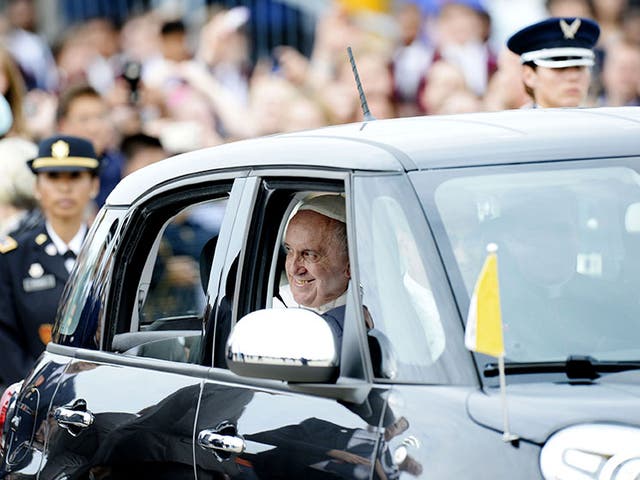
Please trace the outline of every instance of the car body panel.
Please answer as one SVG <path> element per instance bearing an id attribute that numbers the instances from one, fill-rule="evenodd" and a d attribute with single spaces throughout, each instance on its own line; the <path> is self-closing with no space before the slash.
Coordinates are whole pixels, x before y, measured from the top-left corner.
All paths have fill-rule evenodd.
<path id="1" fill-rule="evenodd" d="M 193 426 L 200 388 L 200 380 L 193 376 L 75 359 L 68 366 L 65 379 L 60 385 L 51 404 L 52 412 L 61 407 L 68 407 L 79 400 L 83 400 L 87 410 L 94 418 L 93 423 L 74 437 L 59 424 L 52 421 L 47 436 L 47 448 L 40 478 L 55 478 L 63 473 L 79 478 L 88 475 L 134 476 L 153 472 L 154 478 L 189 478 L 192 474 L 192 440 Z"/>
<path id="2" fill-rule="evenodd" d="M 606 421 L 613 423 L 640 426 L 640 372 L 630 371 L 606 376 L 594 382 L 566 382 L 513 384 L 508 386 L 508 408 L 511 430 L 521 438 L 539 444 L 544 443 L 547 438 L 561 427 L 586 423 Z M 479 424 L 498 430 L 503 429 L 502 400 L 497 389 L 491 389 L 487 392 L 476 392 L 470 395 L 468 402 L 469 415 Z M 603 405 L 606 405 L 607 414 L 603 415 Z"/>
<path id="3" fill-rule="evenodd" d="M 342 405 L 330 399 L 315 398 L 305 395 L 218 384 L 207 382 L 204 387 L 196 430 L 196 436 L 205 429 L 215 430 L 224 422 L 229 422 L 236 428 L 236 436 L 243 439 L 246 446 L 243 454 L 222 456 L 224 452 L 215 453 L 196 446 L 196 466 L 202 475 L 223 471 L 229 478 L 335 478 L 368 478 L 374 466 L 380 437 L 378 424 L 384 409 L 384 391 L 373 390 L 364 405 Z M 358 464 L 344 463 L 341 456 L 356 441 L 358 445 L 357 452 L 350 448 L 351 453 L 360 457 Z"/>

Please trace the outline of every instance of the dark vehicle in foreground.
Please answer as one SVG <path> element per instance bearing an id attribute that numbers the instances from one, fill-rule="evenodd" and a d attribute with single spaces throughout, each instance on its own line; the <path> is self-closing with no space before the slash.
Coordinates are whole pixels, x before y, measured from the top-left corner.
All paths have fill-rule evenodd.
<path id="1" fill-rule="evenodd" d="M 99 213 L 62 299 L 52 342 L 27 378 L 3 396 L 1 477 L 26 479 L 207 478 L 362 478 L 640 479 L 640 108 L 535 110 L 375 121 L 245 141 L 180 155 L 125 177 Z M 301 199 L 320 193 L 342 194 L 345 198 L 351 274 L 341 348 L 320 316 L 305 309 L 287 308 L 282 239 L 287 221 Z M 495 359 L 465 350 L 464 331 L 471 295 L 490 244 L 497 244 L 506 355 L 507 411 L 502 405 Z M 176 281 L 176 265 L 198 265 L 197 281 Z M 210 221 L 206 236 L 187 229 L 185 219 L 200 217 Z M 516 440 L 503 441 L 504 413 Z"/>

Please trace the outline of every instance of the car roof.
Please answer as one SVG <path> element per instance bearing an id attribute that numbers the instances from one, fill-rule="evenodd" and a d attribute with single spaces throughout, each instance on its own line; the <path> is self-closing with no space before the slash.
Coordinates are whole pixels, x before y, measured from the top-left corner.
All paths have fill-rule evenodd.
<path id="1" fill-rule="evenodd" d="M 318 129 L 238 141 L 174 156 L 129 175 L 110 194 L 107 203 L 115 205 L 128 205 L 142 194 L 157 185 L 179 177 L 217 170 L 224 170 L 285 167 L 375 171 L 404 171 L 515 163 L 640 155 L 640 107 L 603 107 L 566 109 L 526 109 L 495 112 L 401 118 L 325 127 Z"/>

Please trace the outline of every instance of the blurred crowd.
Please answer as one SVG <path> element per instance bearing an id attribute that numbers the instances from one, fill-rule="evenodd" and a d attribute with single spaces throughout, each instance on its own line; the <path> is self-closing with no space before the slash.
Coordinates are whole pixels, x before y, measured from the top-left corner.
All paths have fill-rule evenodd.
<path id="1" fill-rule="evenodd" d="M 40 35 L 35 0 L 7 0 L 0 16 L 0 90 L 11 107 L 12 123 L 0 142 L 4 175 L 0 182 L 0 234 L 10 232 L 17 212 L 31 209 L 36 202 L 30 194 L 33 178 L 24 166 L 37 141 L 56 132 L 90 138 L 98 155 L 102 157 L 101 190 L 94 207 L 99 208 L 112 188 L 127 173 L 169 155 L 244 138 L 362 120 L 363 115 L 346 49 L 351 45 L 371 113 L 376 118 L 483 111 L 518 108 L 530 102 L 521 82 L 519 58 L 504 47 L 506 37 L 521 27 L 548 16 L 581 16 L 595 19 L 601 28 L 589 105 L 640 105 L 640 0 L 325 0 L 314 18 L 312 50 L 306 54 L 289 45 L 277 46 L 260 58 L 252 50 L 247 25 L 256 14 L 255 3 L 231 6 L 206 2 L 200 23 L 186 20 L 193 12 L 167 7 L 170 1 L 150 2 L 148 7 L 118 24 L 108 17 L 89 18 L 66 26 L 52 42 Z M 144 154 L 156 142 L 163 153 Z"/>

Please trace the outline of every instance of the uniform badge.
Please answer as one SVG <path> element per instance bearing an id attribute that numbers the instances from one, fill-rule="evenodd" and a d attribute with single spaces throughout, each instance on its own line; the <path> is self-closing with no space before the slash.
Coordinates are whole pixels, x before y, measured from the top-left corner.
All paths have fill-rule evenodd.
<path id="1" fill-rule="evenodd" d="M 16 241 L 13 238 L 9 236 L 4 237 L 0 236 L 0 253 L 3 254 L 11 251 L 15 249 L 18 245 Z"/>
<path id="2" fill-rule="evenodd" d="M 50 256 L 54 256 L 58 254 L 58 252 L 54 244 L 51 243 L 46 246 L 44 250 Z"/>
<path id="3" fill-rule="evenodd" d="M 63 140 L 59 140 L 51 145 L 51 154 L 53 158 L 59 159 L 63 159 L 69 156 L 70 149 L 69 144 Z"/>
<path id="4" fill-rule="evenodd" d="M 562 31 L 563 35 L 565 39 L 574 39 L 577 32 L 581 24 L 581 20 L 577 17 L 570 25 L 563 19 L 560 20 L 560 27 Z"/>
<path id="5" fill-rule="evenodd" d="M 29 268 L 28 272 L 31 278 L 41 278 L 44 273 L 44 269 L 40 263 L 33 263 Z"/>
<path id="6" fill-rule="evenodd" d="M 47 344 L 51 341 L 52 337 L 52 324 L 41 324 L 38 330 L 39 337 L 43 344 Z"/>
<path id="7" fill-rule="evenodd" d="M 56 283 L 55 276 L 52 274 L 42 275 L 40 278 L 24 278 L 22 282 L 23 284 L 23 289 L 26 293 L 47 290 L 55 287 Z"/>
<path id="8" fill-rule="evenodd" d="M 48 238 L 46 234 L 42 233 L 35 237 L 35 242 L 37 245 L 41 245 L 45 243 L 46 242 Z"/>

